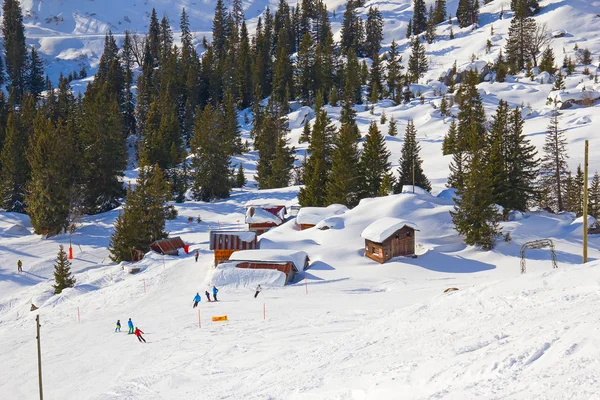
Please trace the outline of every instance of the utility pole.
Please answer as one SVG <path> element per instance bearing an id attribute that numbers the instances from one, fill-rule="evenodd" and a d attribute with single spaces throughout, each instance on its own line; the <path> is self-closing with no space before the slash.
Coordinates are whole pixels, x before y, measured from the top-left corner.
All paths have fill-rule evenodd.
<path id="1" fill-rule="evenodd" d="M 42 374 L 41 355 L 41 345 L 40 328 L 39 315 L 40 314 L 36 315 L 36 325 L 37 337 L 36 335 L 37 343 L 38 365 L 39 390 L 40 400 L 43 400 Z"/>
<path id="2" fill-rule="evenodd" d="M 584 170 L 584 183 L 583 206 L 583 264 L 587 263 L 588 259 L 588 153 L 589 141 L 585 139 L 585 147 Z"/>

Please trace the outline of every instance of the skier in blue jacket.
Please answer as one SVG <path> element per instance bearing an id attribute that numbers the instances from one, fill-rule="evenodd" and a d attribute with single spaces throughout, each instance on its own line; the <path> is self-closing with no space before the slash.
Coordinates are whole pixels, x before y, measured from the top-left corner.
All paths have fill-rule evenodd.
<path id="1" fill-rule="evenodd" d="M 218 301 L 217 298 L 218 288 L 217 290 L 216 286 L 213 286 L 213 301 Z"/>
<path id="2" fill-rule="evenodd" d="M 134 326 L 132 321 L 131 318 L 129 318 L 128 323 L 129 330 L 128 334 L 134 334 Z"/>
<path id="3" fill-rule="evenodd" d="M 201 301 L 201 297 L 198 292 L 194 298 L 193 297 L 194 305 L 193 303 L 193 308 L 195 308 L 199 305 L 197 304 Z"/>

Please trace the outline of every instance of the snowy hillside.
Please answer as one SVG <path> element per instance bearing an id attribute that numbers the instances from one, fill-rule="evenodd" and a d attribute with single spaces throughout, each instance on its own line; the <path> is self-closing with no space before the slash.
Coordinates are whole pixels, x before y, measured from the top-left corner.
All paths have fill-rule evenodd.
<path id="1" fill-rule="evenodd" d="M 511 242 L 499 239 L 495 249 L 486 253 L 465 245 L 455 230 L 449 212 L 455 204 L 446 186 L 450 156 L 442 156 L 442 141 L 451 120 L 438 110 L 445 86 L 440 80 L 456 61 L 458 72 L 482 66 L 496 59 L 505 45 L 511 14 L 508 0 L 495 0 L 481 7 L 480 25 L 475 29 L 452 27 L 455 38 L 450 40 L 450 24 L 439 24 L 436 42 L 426 47 L 430 70 L 411 90 L 424 96 L 401 105 L 382 99 L 371 112 L 364 105 L 356 106 L 358 126 L 363 137 L 372 121 L 379 123 L 396 170 L 408 119 L 415 122 L 425 172 L 433 186 L 432 194 L 417 191 L 363 201 L 356 207 L 321 222 L 331 229 L 300 229 L 293 219 L 261 236 L 260 248 L 307 251 L 312 265 L 286 287 L 280 273 L 253 273 L 213 269 L 213 254 L 209 249 L 209 229 L 243 229 L 246 202 L 296 206 L 299 187 L 256 191 L 256 150 L 232 158 L 234 167 L 242 162 L 249 184 L 232 192 L 231 199 L 207 203 L 190 201 L 176 206 L 180 216 L 167 224 L 166 230 L 190 244 L 190 254 L 172 258 L 150 253 L 137 266 L 142 270 L 134 275 L 109 260 L 107 246 L 119 210 L 83 218 L 72 237 L 76 286 L 58 295 L 52 295 L 52 272 L 59 244 L 70 245 L 68 233 L 48 239 L 35 235 L 27 215 L 0 212 L 0 398 L 27 399 L 37 398 L 37 368 L 33 303 L 40 309 L 44 388 L 47 399 L 505 399 L 597 399 L 600 370 L 600 295 L 600 235 L 590 236 L 590 263 L 581 266 L 582 222 L 571 213 L 551 214 L 541 210 L 517 215 L 500 225 L 503 233 L 510 233 Z M 52 78 L 86 66 L 93 74 L 102 51 L 104 35 L 110 29 L 120 38 L 125 30 L 146 32 L 150 9 L 168 15 L 176 33 L 180 10 L 185 6 L 197 43 L 211 32 L 214 0 L 22 0 L 29 43 L 40 49 Z M 576 98 L 585 90 L 600 92 L 600 86 L 578 66 L 574 74 L 566 78 L 566 91 L 554 92 L 545 75 L 509 77 L 504 83 L 487 80 L 478 86 L 489 118 L 502 98 L 512 107 L 522 105 L 526 135 L 541 153 L 551 108 L 547 97 Z M 550 41 L 559 65 L 564 56 L 575 57 L 574 45 L 592 51 L 591 75 L 600 73 L 600 0 L 543 0 L 536 21 L 567 34 Z M 381 217 L 401 218 L 416 223 L 417 258 L 396 258 L 382 266 L 365 257 L 361 231 Z M 590 140 L 590 172 L 600 171 L 600 103 L 590 107 L 576 106 L 561 111 L 560 122 L 566 132 L 571 170 L 583 162 L 583 141 Z M 411 0 L 369 0 L 361 12 L 378 5 L 385 19 L 384 51 L 395 38 L 406 63 L 410 49 L 404 32 L 412 13 Z M 314 120 L 314 109 L 294 103 L 288 116 L 298 163 L 303 157 L 308 144 L 298 142 L 305 122 Z M 548 249 L 527 252 L 527 274 L 521 275 L 520 248 L 526 241 L 550 237 L 556 246 L 558 269 L 553 271 Z M 267 5 L 275 10 L 278 0 L 244 1 L 251 29 Z M 345 0 L 326 0 L 333 28 L 338 37 Z M 192 297 L 219 283 L 219 303 L 201 301 L 199 311 L 192 309 Z M 128 317 L 145 332 L 147 346 L 124 331 Z M 399 136 L 387 136 L 388 124 L 380 124 L 382 113 L 398 122 Z M 243 140 L 250 140 L 251 125 L 243 116 L 239 116 Z M 337 127 L 341 107 L 324 106 Z M 137 169 L 125 170 L 126 181 L 136 179 Z M 228 315 L 229 322 L 212 322 L 210 317 Z M 454 15 L 458 1 L 448 1 L 448 12 Z M 113 332 L 117 318 L 124 326 L 122 333 Z M 260 296 L 253 298 L 257 282 L 264 286 Z M 22 260 L 24 274 L 16 274 L 17 260 Z M 87 81 L 73 81 L 75 89 L 82 89 Z M 486 55 L 486 40 L 493 42 Z M 200 216 L 203 222 L 187 222 Z M 192 256 L 200 251 L 197 264 Z"/>

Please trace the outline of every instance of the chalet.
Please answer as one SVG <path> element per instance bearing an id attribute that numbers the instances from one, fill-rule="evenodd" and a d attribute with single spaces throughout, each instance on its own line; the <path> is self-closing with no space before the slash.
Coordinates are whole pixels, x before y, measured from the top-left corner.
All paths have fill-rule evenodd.
<path id="1" fill-rule="evenodd" d="M 286 275 L 286 284 L 291 283 L 297 273 L 304 270 L 308 267 L 310 261 L 307 253 L 303 251 L 279 249 L 275 250 L 256 250 L 236 251 L 230 256 L 229 261 L 235 263 L 237 268 L 266 269 L 278 270 Z"/>
<path id="2" fill-rule="evenodd" d="M 174 237 L 172 238 L 168 238 L 156 241 L 151 244 L 150 247 L 152 250 L 160 254 L 167 255 L 178 255 L 179 253 L 178 249 L 184 249 L 186 255 L 189 251 L 189 246 L 184 243 L 180 237 Z"/>
<path id="3" fill-rule="evenodd" d="M 209 232 L 210 238 L 210 250 L 213 250 L 214 254 L 214 264 L 216 265 L 221 262 L 228 260 L 232 253 L 236 251 L 243 250 L 258 249 L 257 236 L 255 232 L 247 231 L 238 231 L 216 230 Z"/>
<path id="4" fill-rule="evenodd" d="M 286 206 L 259 206 L 251 205 L 247 207 L 246 212 L 245 221 L 248 226 L 249 231 L 255 232 L 258 236 L 272 228 L 281 225 L 285 220 Z"/>
<path id="5" fill-rule="evenodd" d="M 410 256 L 415 254 L 415 233 L 418 229 L 414 223 L 409 222 L 396 218 L 388 217 L 384 217 L 372 223 L 362 232 L 361 237 L 365 239 L 365 255 L 375 261 L 380 263 L 384 263 L 392 258 L 399 256 Z"/>
<path id="6" fill-rule="evenodd" d="M 296 224 L 299 225 L 301 230 L 303 230 L 314 227 L 323 220 L 329 217 L 342 214 L 349 210 L 346 206 L 338 204 L 333 204 L 327 207 L 304 207 L 299 210 L 296 219 Z"/>

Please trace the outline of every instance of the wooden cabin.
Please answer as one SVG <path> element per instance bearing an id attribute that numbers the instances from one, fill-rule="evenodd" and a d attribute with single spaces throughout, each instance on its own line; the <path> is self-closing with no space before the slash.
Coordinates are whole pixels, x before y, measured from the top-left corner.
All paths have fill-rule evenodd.
<path id="1" fill-rule="evenodd" d="M 268 269 L 274 269 L 283 272 L 286 276 L 286 284 L 291 283 L 294 279 L 297 273 L 308 268 L 310 260 L 306 252 L 302 251 L 281 249 L 271 249 L 267 250 L 256 250 L 236 251 L 230 257 L 229 262 L 235 262 L 237 268 Z"/>
<path id="2" fill-rule="evenodd" d="M 320 222 L 326 218 L 345 213 L 348 209 L 346 206 L 338 204 L 333 204 L 327 207 L 304 207 L 299 210 L 296 219 L 296 224 L 299 225 L 301 230 L 309 229 L 316 226 Z"/>
<path id="3" fill-rule="evenodd" d="M 189 252 L 189 246 L 184 243 L 180 237 L 174 237 L 172 238 L 168 238 L 156 241 L 151 244 L 150 247 L 152 250 L 160 254 L 167 255 L 177 255 L 179 254 L 178 250 L 183 248 L 186 254 Z"/>
<path id="4" fill-rule="evenodd" d="M 281 225 L 285 220 L 286 206 L 256 206 L 252 205 L 247 207 L 245 221 L 248 226 L 248 230 L 254 232 L 258 235 L 260 235 L 272 228 Z"/>
<path id="5" fill-rule="evenodd" d="M 416 224 L 396 218 L 386 217 L 375 221 L 371 224 L 362 232 L 361 237 L 365 239 L 365 255 L 371 259 L 382 264 L 395 257 L 402 256 L 411 256 L 415 254 L 415 231 L 418 231 Z"/>
<path id="6" fill-rule="evenodd" d="M 210 250 L 213 250 L 214 254 L 214 264 L 216 265 L 223 261 L 229 260 L 229 258 L 233 252 L 241 250 L 258 249 L 257 239 L 257 235 L 255 232 L 247 231 L 238 231 L 216 230 L 209 232 L 210 238 Z"/>

